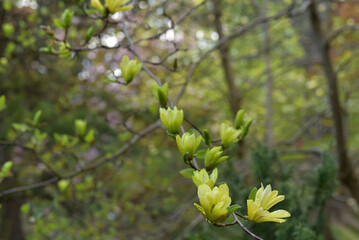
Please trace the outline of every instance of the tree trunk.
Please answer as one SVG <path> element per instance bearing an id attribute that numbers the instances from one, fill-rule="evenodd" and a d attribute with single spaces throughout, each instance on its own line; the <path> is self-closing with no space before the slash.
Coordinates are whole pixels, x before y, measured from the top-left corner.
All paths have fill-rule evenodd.
<path id="1" fill-rule="evenodd" d="M 272 84 L 272 76 L 271 69 L 269 43 L 269 36 L 268 32 L 269 30 L 269 26 L 268 22 L 264 22 L 262 26 L 263 34 L 263 39 L 264 57 L 266 68 L 266 74 L 267 78 L 266 85 L 266 121 L 265 125 L 266 133 L 266 143 L 269 147 L 273 147 L 272 118 L 273 113 L 272 106 L 272 91 L 273 93 Z M 262 17 L 266 17 L 267 15 L 267 6 L 268 2 L 269 1 L 265 0 L 263 2 Z"/>
<path id="2" fill-rule="evenodd" d="M 330 56 L 330 46 L 324 37 L 319 16 L 316 9 L 316 2 L 312 1 L 310 8 L 310 17 L 313 30 L 314 41 L 318 49 L 320 55 L 322 67 L 326 77 L 329 95 L 329 100 L 331 108 L 334 125 L 336 145 L 337 155 L 339 163 L 339 177 L 344 186 L 348 188 L 355 199 L 359 203 L 359 184 L 357 177 L 355 176 L 354 169 L 348 155 L 343 123 L 343 113 L 340 105 L 338 88 L 337 83 L 337 75 L 333 68 Z"/>
<path id="3" fill-rule="evenodd" d="M 233 117 L 235 117 L 236 113 L 240 108 L 240 102 L 241 100 L 239 95 L 239 91 L 236 86 L 235 82 L 233 69 L 231 67 L 229 49 L 229 42 L 222 45 L 219 49 L 220 56 L 221 60 L 221 64 L 224 72 L 226 84 L 227 84 L 229 95 L 228 99 Z M 221 20 L 222 12 L 221 0 L 212 0 L 213 4 L 214 23 L 217 32 L 219 36 L 219 42 L 224 36 Z M 245 143 L 243 140 L 239 142 L 238 149 L 238 155 L 239 159 L 243 159 L 245 155 Z"/>

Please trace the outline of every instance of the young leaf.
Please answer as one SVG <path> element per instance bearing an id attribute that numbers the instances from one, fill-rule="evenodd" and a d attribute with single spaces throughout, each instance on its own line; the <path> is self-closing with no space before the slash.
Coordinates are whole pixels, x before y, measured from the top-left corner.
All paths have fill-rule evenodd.
<path id="1" fill-rule="evenodd" d="M 9 161 L 8 161 L 6 162 L 5 162 L 1 170 L 3 174 L 4 172 L 4 175 L 8 175 L 10 172 L 13 165 L 13 162 Z"/>
<path id="2" fill-rule="evenodd" d="M 23 132 L 25 132 L 31 130 L 31 129 L 28 125 L 24 124 L 14 123 L 13 122 L 12 127 L 18 131 Z"/>
<path id="3" fill-rule="evenodd" d="M 202 149 L 198 151 L 197 150 L 196 157 L 200 159 L 204 159 L 207 151 L 207 149 Z"/>
<path id="4" fill-rule="evenodd" d="M 57 19 L 54 19 L 54 24 L 56 27 L 64 29 L 65 28 L 65 24 L 59 19 L 55 18 Z"/>
<path id="5" fill-rule="evenodd" d="M 5 95 L 1 95 L 3 96 L 0 96 L 0 112 L 5 109 L 6 105 L 5 106 L 6 102 L 6 98 Z"/>
<path id="6" fill-rule="evenodd" d="M 33 119 L 33 125 L 36 126 L 38 125 L 40 117 L 41 117 L 42 113 L 42 111 L 40 110 L 36 112 Z"/>
<path id="7" fill-rule="evenodd" d="M 160 107 L 166 107 L 167 103 L 167 98 L 164 93 L 163 90 L 164 89 L 158 88 L 157 92 L 160 105 L 162 106 Z"/>
<path id="8" fill-rule="evenodd" d="M 193 174 L 193 173 L 195 170 L 191 168 L 187 168 L 180 171 L 180 173 L 181 175 L 187 178 L 192 178 Z"/>
<path id="9" fill-rule="evenodd" d="M 212 139 L 210 134 L 207 129 L 204 129 L 203 134 L 204 132 L 204 137 L 206 145 L 208 146 L 212 145 L 211 144 Z"/>
<path id="10" fill-rule="evenodd" d="M 86 43 L 89 42 L 93 35 L 94 29 L 91 25 L 86 32 Z"/>
<path id="11" fill-rule="evenodd" d="M 253 200 L 254 202 L 256 194 L 258 189 L 255 187 L 251 190 L 251 191 L 249 195 L 249 199 L 248 197 L 249 200 Z"/>
<path id="12" fill-rule="evenodd" d="M 242 138 L 244 138 L 248 133 L 250 127 L 253 121 L 253 119 L 252 119 L 248 121 L 247 121 L 244 126 L 243 129 L 243 134 Z"/>
<path id="13" fill-rule="evenodd" d="M 84 139 L 87 143 L 92 143 L 94 141 L 95 137 L 95 133 L 94 129 L 90 129 L 92 130 L 89 130 Z"/>
<path id="14" fill-rule="evenodd" d="M 240 206 L 236 204 L 234 205 L 233 205 L 227 208 L 228 211 L 226 215 L 228 216 L 240 208 Z"/>
<path id="15" fill-rule="evenodd" d="M 51 47 L 49 46 L 47 47 L 42 47 L 38 50 L 41 52 L 51 54 L 49 53 L 53 53 Z"/>
<path id="16" fill-rule="evenodd" d="M 58 182 L 58 186 L 61 192 L 67 191 L 66 190 L 68 187 L 70 183 L 70 182 L 69 180 L 65 180 L 63 179 Z"/>
<path id="17" fill-rule="evenodd" d="M 234 125 L 236 129 L 239 129 L 243 121 L 243 119 L 245 111 L 243 110 L 239 110 L 236 115 L 235 119 L 235 123 Z"/>

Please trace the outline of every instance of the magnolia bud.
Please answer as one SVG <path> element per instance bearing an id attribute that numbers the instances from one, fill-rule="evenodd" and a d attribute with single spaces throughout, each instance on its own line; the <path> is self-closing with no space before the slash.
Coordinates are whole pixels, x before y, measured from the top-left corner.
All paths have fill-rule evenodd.
<path id="1" fill-rule="evenodd" d="M 200 144 L 202 140 L 202 138 L 203 137 L 199 136 L 196 138 L 195 134 L 191 134 L 187 132 L 180 137 L 181 136 L 177 135 L 176 138 L 177 145 L 183 157 L 186 153 L 188 153 L 188 157 L 189 159 L 193 159 L 194 155 L 195 155 L 196 151 Z"/>
<path id="2" fill-rule="evenodd" d="M 214 147 L 214 148 L 207 150 L 204 161 L 205 162 L 205 166 L 207 170 L 211 170 L 227 159 L 228 159 L 228 156 L 221 156 L 223 152 L 221 147 Z"/>
<path id="3" fill-rule="evenodd" d="M 222 143 L 223 149 L 224 149 L 228 148 L 231 144 L 237 142 L 238 140 L 238 138 L 242 131 L 236 129 L 228 123 L 227 122 L 220 124 L 220 136 Z"/>
<path id="4" fill-rule="evenodd" d="M 123 78 L 126 82 L 126 83 L 130 83 L 137 75 L 140 71 L 142 67 L 142 63 L 141 63 L 136 60 L 129 60 L 129 58 L 126 54 L 122 59 L 121 63 L 120 64 L 121 73 Z"/>
<path id="5" fill-rule="evenodd" d="M 160 108 L 160 118 L 164 126 L 165 126 L 169 133 L 174 134 L 178 133 L 182 124 L 184 116 L 183 110 L 177 110 L 177 108 L 175 106 L 174 109 L 168 108 L 167 110 L 163 108 Z"/>

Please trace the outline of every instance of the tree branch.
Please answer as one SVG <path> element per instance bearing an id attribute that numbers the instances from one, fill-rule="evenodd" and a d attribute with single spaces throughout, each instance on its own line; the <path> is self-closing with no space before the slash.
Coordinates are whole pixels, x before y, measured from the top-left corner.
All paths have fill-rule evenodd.
<path id="1" fill-rule="evenodd" d="M 126 152 L 137 142 L 142 138 L 156 129 L 160 126 L 160 120 L 157 121 L 141 131 L 140 133 L 136 135 L 127 143 L 120 148 L 117 152 L 112 155 L 108 157 L 103 157 L 94 163 L 74 172 L 67 175 L 60 176 L 56 176 L 47 180 L 40 182 L 30 184 L 25 186 L 8 189 L 0 192 L 0 198 L 6 195 L 22 192 L 39 188 L 55 183 L 63 179 L 69 179 L 86 172 L 93 170 L 107 162 L 112 160 L 120 156 Z"/>
<path id="2" fill-rule="evenodd" d="M 182 88 L 176 97 L 174 103 L 176 104 L 183 95 L 186 89 L 190 79 L 194 73 L 194 72 L 201 62 L 209 56 L 209 54 L 218 49 L 228 42 L 239 37 L 243 35 L 250 30 L 260 25 L 260 24 L 285 17 L 292 17 L 300 15 L 304 13 L 308 8 L 312 0 L 307 0 L 302 4 L 300 8 L 294 10 L 294 5 L 292 5 L 284 11 L 272 16 L 258 18 L 246 25 L 234 30 L 230 35 L 225 36 L 218 41 L 215 45 L 200 56 L 199 60 L 192 65 L 189 70 L 186 77 L 186 81 Z"/>

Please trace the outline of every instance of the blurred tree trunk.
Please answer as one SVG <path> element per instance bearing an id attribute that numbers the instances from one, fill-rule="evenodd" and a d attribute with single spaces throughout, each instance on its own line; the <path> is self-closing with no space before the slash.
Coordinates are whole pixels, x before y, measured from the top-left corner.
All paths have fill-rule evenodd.
<path id="1" fill-rule="evenodd" d="M 358 179 L 355 175 L 353 166 L 348 156 L 345 135 L 345 128 L 343 124 L 343 111 L 340 105 L 337 80 L 337 75 L 333 68 L 330 56 L 330 44 L 326 40 L 323 33 L 319 16 L 316 7 L 316 2 L 312 1 L 310 8 L 310 18 L 313 31 L 314 40 L 320 55 L 321 64 L 326 77 L 327 85 L 328 85 L 329 99 L 334 122 L 335 135 L 337 155 L 339 162 L 339 177 L 343 185 L 349 189 L 352 195 L 359 204 L 359 184 Z"/>
<path id="2" fill-rule="evenodd" d="M 231 67 L 231 62 L 229 51 L 229 42 L 225 43 L 219 49 L 221 60 L 222 67 L 224 72 L 226 84 L 227 84 L 229 95 L 228 99 L 233 117 L 235 117 L 236 113 L 240 108 L 240 104 L 241 100 L 239 94 L 239 90 L 236 86 L 235 81 L 233 69 Z M 212 0 L 213 4 L 214 24 L 220 40 L 224 37 L 223 27 L 221 22 L 222 10 L 221 0 Z M 243 159 L 245 155 L 245 141 L 240 141 L 238 145 L 238 155 L 239 159 Z"/>
<path id="3" fill-rule="evenodd" d="M 20 198 L 16 195 L 17 196 L 12 196 L 4 197 L 1 201 L 1 207 L 0 230 L 1 234 L 0 235 L 0 240 L 25 240 L 22 228 L 21 213 L 20 209 L 22 202 Z M 13 177 L 4 180 L 1 186 L 5 189 L 16 187 L 16 179 Z"/>
<path id="4" fill-rule="evenodd" d="M 11 196 L 0 199 L 1 206 L 0 215 L 0 240 L 25 240 L 24 235 L 22 230 L 21 215 L 20 209 L 21 205 L 21 201 L 19 197 L 15 196 Z M 5 179 L 0 183 L 0 190 L 11 188 L 17 186 L 16 181 L 16 175 Z M 9 150 L 4 147 L 6 146 L 0 146 L 0 166 L 2 166 L 6 161 L 11 160 Z M 0 56 L 4 56 L 4 51 L 6 47 L 9 40 L 3 35 L 2 31 L 0 31 Z M 0 4 L 0 23 L 4 22 L 6 13 L 5 9 L 3 8 L 3 4 Z M 3 127 L 4 126 L 0 125 L 0 137 L 3 133 Z M 0 96 L 2 93 L 0 88 L 0 90 Z M 1 118 L 0 122 L 4 122 Z"/>
<path id="5" fill-rule="evenodd" d="M 264 22 L 262 26 L 263 34 L 263 39 L 264 57 L 266 68 L 266 75 L 267 79 L 266 84 L 266 121 L 265 125 L 266 135 L 266 144 L 270 147 L 274 146 L 273 145 L 272 118 L 273 113 L 272 106 L 272 91 L 273 93 L 272 85 L 272 81 L 271 64 L 270 60 L 269 37 L 269 24 L 268 22 Z M 268 2 L 269 1 L 265 0 L 263 2 L 262 13 L 262 17 L 266 17 L 267 15 Z"/>

